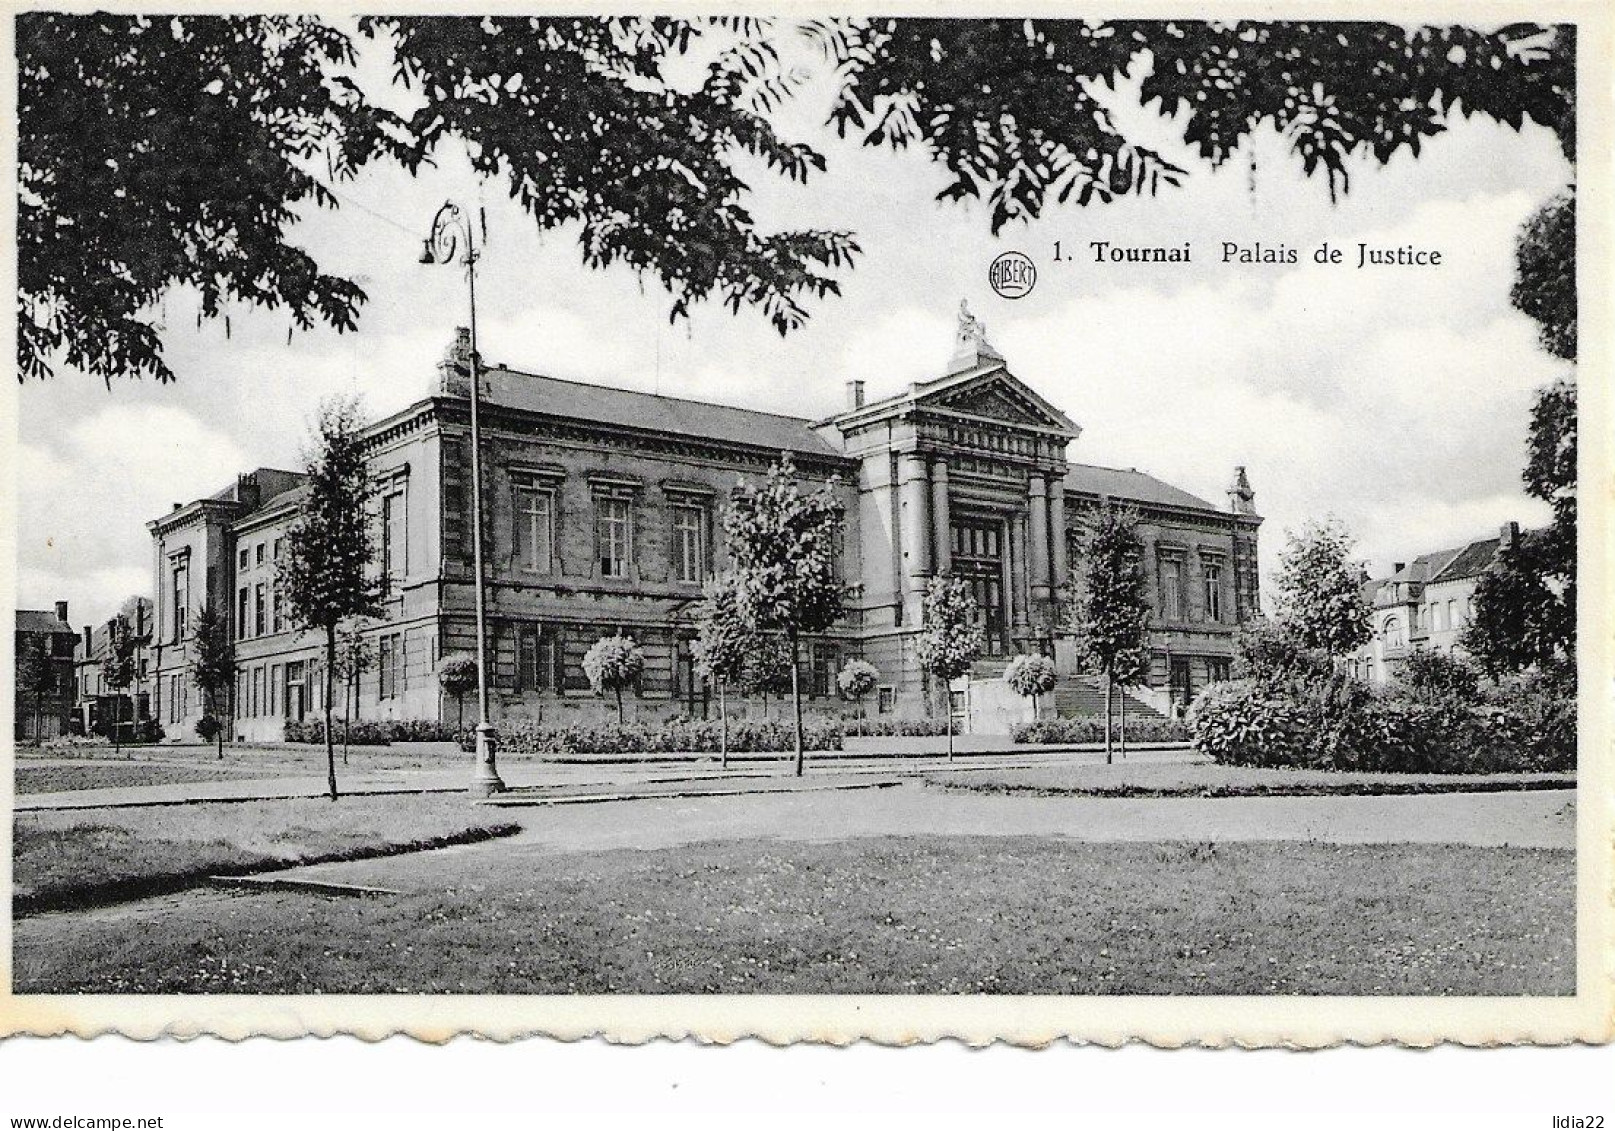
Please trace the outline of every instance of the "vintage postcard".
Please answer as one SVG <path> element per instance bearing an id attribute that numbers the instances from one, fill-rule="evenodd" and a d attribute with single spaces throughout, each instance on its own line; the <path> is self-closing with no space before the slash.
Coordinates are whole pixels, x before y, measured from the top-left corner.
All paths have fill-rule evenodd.
<path id="1" fill-rule="evenodd" d="M 1510 3 L 1091 7 L 944 5 L 891 13 L 748 4 L 739 15 L 505 4 L 402 15 L 391 8 L 12 5 L 4 22 L 16 365 L 4 422 L 13 654 L 1 1031 L 37 1034 L 316 1034 L 802 1041 L 1279 1045 L 1604 1042 L 1611 1038 L 1610 14 L 1602 4 Z"/>

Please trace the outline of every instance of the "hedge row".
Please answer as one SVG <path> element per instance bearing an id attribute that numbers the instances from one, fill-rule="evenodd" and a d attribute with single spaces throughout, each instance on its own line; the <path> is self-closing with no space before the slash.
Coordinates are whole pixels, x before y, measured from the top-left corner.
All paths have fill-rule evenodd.
<path id="1" fill-rule="evenodd" d="M 1308 687 L 1277 687 L 1244 680 L 1212 685 L 1197 699 L 1191 712 L 1194 746 L 1220 763 L 1234 765 L 1409 773 L 1563 772 L 1576 768 L 1576 705 L 1573 697 L 1538 688 L 1514 688 L 1487 699 L 1468 701 L 1454 697 L 1422 699 L 1404 694 L 1379 692 L 1339 674 Z"/>
<path id="2" fill-rule="evenodd" d="M 1100 716 L 1043 720 L 1014 726 L 1011 731 L 1012 741 L 1018 744 L 1048 744 L 1057 745 L 1102 743 L 1105 738 L 1104 722 Z M 1190 739 L 1190 731 L 1185 723 L 1162 718 L 1129 719 L 1126 724 L 1126 736 L 1129 743 L 1181 742 Z M 1112 734 L 1118 737 L 1120 732 L 1119 720 L 1113 720 Z"/>
<path id="3" fill-rule="evenodd" d="M 461 735 L 454 726 L 431 720 L 355 720 L 346 725 L 339 719 L 333 725 L 335 740 L 340 743 L 346 737 L 347 744 L 356 746 L 387 745 L 393 742 L 420 741 L 460 741 Z M 324 745 L 325 740 L 324 721 L 318 718 L 301 721 L 289 720 L 285 723 L 285 740 L 289 742 Z"/>

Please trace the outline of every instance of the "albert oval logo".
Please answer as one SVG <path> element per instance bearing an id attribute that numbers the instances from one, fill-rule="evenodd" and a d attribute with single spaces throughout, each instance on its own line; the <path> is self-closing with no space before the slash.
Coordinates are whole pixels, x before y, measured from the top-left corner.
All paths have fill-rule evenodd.
<path id="1" fill-rule="evenodd" d="M 989 270 L 989 282 L 993 290 L 1001 297 L 1009 299 L 1018 299 L 1030 293 L 1035 285 L 1037 274 L 1036 267 L 1028 256 L 1018 251 L 1009 251 L 998 256 L 991 264 Z"/>

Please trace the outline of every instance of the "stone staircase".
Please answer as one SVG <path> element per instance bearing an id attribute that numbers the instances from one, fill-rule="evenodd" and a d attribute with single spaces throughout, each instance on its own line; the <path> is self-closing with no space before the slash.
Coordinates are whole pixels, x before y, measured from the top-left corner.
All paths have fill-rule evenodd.
<path id="1" fill-rule="evenodd" d="M 1081 716 L 1104 716 L 1105 690 L 1103 681 L 1096 677 L 1075 676 L 1063 678 L 1057 684 L 1053 693 L 1056 715 L 1062 718 Z M 1161 719 L 1165 717 L 1155 708 L 1117 687 L 1112 710 L 1120 711 L 1119 700 L 1125 696 L 1128 719 Z"/>

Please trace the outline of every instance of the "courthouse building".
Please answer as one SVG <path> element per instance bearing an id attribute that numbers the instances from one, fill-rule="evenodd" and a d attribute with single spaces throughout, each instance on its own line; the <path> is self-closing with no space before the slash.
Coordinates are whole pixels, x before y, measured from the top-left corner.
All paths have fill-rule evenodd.
<path id="1" fill-rule="evenodd" d="M 939 571 L 969 578 L 982 610 L 988 645 L 977 674 L 990 678 L 1015 653 L 1040 650 L 1055 657 L 1066 683 L 1058 702 L 1080 711 L 1084 687 L 1061 610 L 1085 514 L 1109 500 L 1137 510 L 1153 598 L 1151 686 L 1137 692 L 1142 705 L 1166 711 L 1228 672 L 1235 626 L 1258 611 L 1258 518 L 1243 469 L 1237 469 L 1222 507 L 1138 471 L 1089 466 L 1067 459 L 1079 426 L 1013 374 L 974 320 L 962 313 L 957 354 L 946 372 L 890 395 L 866 399 L 863 381 L 850 382 L 845 410 L 819 421 L 567 381 L 491 366 L 482 371 L 483 506 L 492 721 L 534 717 L 555 724 L 599 717 L 605 705 L 591 693 L 581 660 L 594 640 L 620 631 L 637 639 L 648 661 L 631 708 L 640 718 L 715 710 L 693 661 L 694 613 L 705 581 L 726 568 L 721 512 L 738 479 L 757 481 L 787 451 L 805 487 L 829 484 L 846 509 L 845 536 L 836 556 L 849 589 L 846 615 L 834 630 L 805 643 L 803 682 L 812 709 L 839 713 L 834 675 L 846 658 L 865 657 L 882 673 L 874 710 L 915 716 L 931 708 L 914 651 L 925 585 Z M 376 659 L 356 683 L 358 718 L 456 719 L 457 704 L 439 690 L 434 670 L 442 654 L 475 650 L 467 342 L 463 332 L 441 365 L 435 394 L 368 426 L 369 463 L 379 490 L 378 530 L 391 592 L 384 617 L 365 627 Z M 302 497 L 302 475 L 259 468 L 213 496 L 181 504 L 149 524 L 156 575 L 157 711 L 171 738 L 189 734 L 203 708 L 189 678 L 189 630 L 204 599 L 229 612 L 239 669 L 232 728 L 238 738 L 270 739 L 320 706 L 320 641 L 292 630 L 275 589 L 275 564 Z"/>

